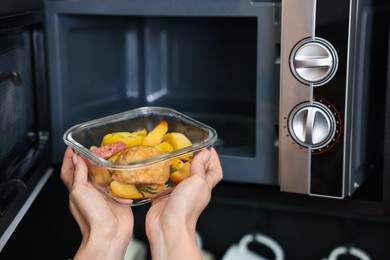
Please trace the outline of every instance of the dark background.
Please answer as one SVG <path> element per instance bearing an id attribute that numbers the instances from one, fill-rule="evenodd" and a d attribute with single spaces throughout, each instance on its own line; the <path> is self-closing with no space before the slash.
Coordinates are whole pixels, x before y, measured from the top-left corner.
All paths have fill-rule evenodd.
<path id="1" fill-rule="evenodd" d="M 374 214 L 369 214 L 371 202 L 367 204 L 362 203 L 360 209 L 351 210 L 347 208 L 353 202 L 345 200 L 322 199 L 290 194 L 283 196 L 273 189 L 267 190 L 260 186 L 254 185 L 239 185 L 222 182 L 215 188 L 211 202 L 202 215 L 198 223 L 198 231 L 202 238 L 204 247 L 209 252 L 213 253 L 216 259 L 220 259 L 231 245 L 238 242 L 245 234 L 259 232 L 272 238 L 280 244 L 284 251 L 286 259 L 321 259 L 329 255 L 335 247 L 352 245 L 363 250 L 373 259 L 390 259 L 390 252 L 388 248 L 390 229 L 390 222 L 387 216 L 378 216 L 375 202 L 372 207 Z M 68 191 L 59 179 L 59 166 L 33 204 L 0 254 L 0 259 L 68 259 L 73 257 L 79 245 L 81 238 L 78 227 L 71 215 L 68 208 Z M 147 243 L 144 231 L 144 217 L 150 205 L 141 205 L 133 208 L 135 219 L 134 237 Z M 252 249 L 273 260 L 272 254 L 263 248 L 253 244 Z M 324 201 L 329 201 L 334 208 L 324 207 Z"/>
<path id="2" fill-rule="evenodd" d="M 390 117 L 387 117 L 385 122 L 384 171 L 374 176 L 351 198 L 339 200 L 312 197 L 304 195 L 280 193 L 276 187 L 266 187 L 259 185 L 220 183 L 214 190 L 212 199 L 199 220 L 197 229 L 203 240 L 204 248 L 220 259 L 231 245 L 239 242 L 242 237 L 249 233 L 259 232 L 276 240 L 282 247 L 285 253 L 286 259 L 323 259 L 336 247 L 345 245 L 358 247 L 363 250 L 373 259 L 390 259 L 389 241 L 390 231 L 390 160 L 386 160 L 390 155 Z M 68 259 L 73 257 L 81 241 L 79 229 L 68 209 L 68 192 L 59 177 L 60 165 L 55 165 L 55 171 L 21 222 L 0 254 L 0 259 Z M 149 204 L 133 208 L 135 219 L 134 237 L 147 243 L 144 231 L 144 220 Z M 22 1 L 18 0 L 6 10 L 0 2 L 0 10 L 11 11 Z M 390 95 L 387 95 L 386 114 L 390 115 Z M 253 246 L 253 250 L 259 250 L 264 255 L 270 255 L 264 248 Z M 34 5 L 30 8 L 40 8 Z M 383 42 L 389 41 L 384 37 Z"/>

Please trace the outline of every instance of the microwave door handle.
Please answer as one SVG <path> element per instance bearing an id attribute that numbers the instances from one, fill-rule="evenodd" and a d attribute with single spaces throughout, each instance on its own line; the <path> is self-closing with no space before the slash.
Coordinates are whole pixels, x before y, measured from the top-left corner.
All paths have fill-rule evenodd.
<path id="1" fill-rule="evenodd" d="M 23 82 L 21 77 L 19 73 L 16 71 L 9 71 L 7 72 L 0 72 L 0 83 L 5 82 L 3 81 L 9 80 L 16 86 L 20 86 L 22 83 Z"/>

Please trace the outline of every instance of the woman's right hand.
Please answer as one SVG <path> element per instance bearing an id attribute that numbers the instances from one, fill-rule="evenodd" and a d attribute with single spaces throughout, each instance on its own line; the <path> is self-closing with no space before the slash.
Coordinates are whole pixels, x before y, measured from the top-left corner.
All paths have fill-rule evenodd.
<path id="1" fill-rule="evenodd" d="M 61 179 L 69 191 L 69 205 L 71 213 L 79 226 L 82 234 L 82 243 L 74 259 L 123 259 L 125 253 L 133 232 L 134 219 L 132 211 L 130 207 L 119 204 L 96 189 L 88 180 L 88 169 L 86 164 L 83 159 L 68 147 L 65 152 L 61 172 Z"/>

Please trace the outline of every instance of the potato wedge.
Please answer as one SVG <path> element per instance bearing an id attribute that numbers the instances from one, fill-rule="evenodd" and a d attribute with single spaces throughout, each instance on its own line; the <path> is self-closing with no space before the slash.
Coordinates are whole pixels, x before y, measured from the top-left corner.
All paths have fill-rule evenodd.
<path id="1" fill-rule="evenodd" d="M 108 157 L 108 161 L 110 161 L 114 163 L 115 163 L 117 158 L 120 154 L 120 152 L 115 154 L 109 158 Z"/>
<path id="2" fill-rule="evenodd" d="M 143 129 L 138 131 L 132 132 L 117 132 L 106 134 L 103 138 L 101 145 L 102 146 L 109 144 L 118 142 L 122 142 L 126 144 L 127 147 L 130 147 L 142 144 L 142 143 L 145 138 L 147 133 L 146 129 Z"/>
<path id="3" fill-rule="evenodd" d="M 92 182 L 99 186 L 104 187 L 106 187 L 111 181 L 111 176 L 109 172 L 106 168 L 102 167 L 100 167 L 92 163 L 87 163 L 88 169 L 89 174 L 88 175 Z"/>
<path id="4" fill-rule="evenodd" d="M 171 173 L 175 171 L 179 170 L 184 166 L 184 162 L 179 158 L 175 158 L 171 160 L 170 169 L 170 171 Z"/>
<path id="5" fill-rule="evenodd" d="M 174 151 L 174 148 L 167 142 L 163 142 L 155 146 L 162 154 L 164 153 L 168 153 Z"/>
<path id="6" fill-rule="evenodd" d="M 152 195 L 160 192 L 164 190 L 165 186 L 165 184 L 161 185 L 145 185 L 127 184 L 121 183 L 117 181 L 113 181 L 110 185 L 111 191 L 114 196 L 117 196 L 122 198 L 131 199 L 139 199 L 151 197 Z"/>
<path id="7" fill-rule="evenodd" d="M 191 141 L 182 133 L 176 132 L 169 132 L 171 133 L 167 133 L 164 137 L 164 141 L 170 143 L 174 149 L 175 150 L 187 147 L 192 145 Z"/>
<path id="8" fill-rule="evenodd" d="M 183 133 L 175 132 L 169 132 L 171 133 L 167 133 L 164 137 L 164 141 L 170 143 L 174 150 L 176 150 L 181 149 L 192 145 L 192 143 Z M 192 159 L 193 155 L 194 154 L 190 153 L 180 157 L 181 159 L 189 161 Z"/>
<path id="9" fill-rule="evenodd" d="M 170 178 L 173 182 L 178 183 L 179 183 L 185 179 L 186 178 L 190 176 L 190 173 L 191 163 L 187 161 L 187 162 L 184 163 L 181 168 L 174 171 L 170 174 Z"/>
<path id="10" fill-rule="evenodd" d="M 162 120 L 157 126 L 148 133 L 143 141 L 142 145 L 153 146 L 159 145 L 163 141 L 164 137 L 168 130 L 168 123 L 164 120 Z"/>

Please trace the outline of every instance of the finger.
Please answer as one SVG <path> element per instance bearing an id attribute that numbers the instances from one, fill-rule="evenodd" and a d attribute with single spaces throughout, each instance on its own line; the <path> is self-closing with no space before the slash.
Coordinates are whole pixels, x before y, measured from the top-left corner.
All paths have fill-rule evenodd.
<path id="1" fill-rule="evenodd" d="M 217 183 L 221 181 L 223 177 L 223 172 L 219 158 L 219 157 L 215 149 L 212 147 L 210 150 L 211 155 L 210 159 L 208 163 L 208 167 L 206 170 L 206 176 L 207 182 L 212 186 L 210 187 L 214 187 L 218 184 Z"/>
<path id="2" fill-rule="evenodd" d="M 85 162 L 78 154 L 74 154 L 72 158 L 75 164 L 75 172 L 73 178 L 73 185 L 77 185 L 81 184 L 83 185 L 87 183 L 88 181 L 88 170 L 87 166 Z"/>
<path id="3" fill-rule="evenodd" d="M 69 147 L 67 147 L 67 148 L 65 151 L 62 164 L 60 177 L 66 187 L 69 189 L 71 188 L 73 181 L 73 177 L 75 168 L 72 162 L 72 155 L 74 154 L 73 150 Z"/>

